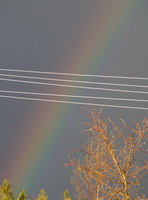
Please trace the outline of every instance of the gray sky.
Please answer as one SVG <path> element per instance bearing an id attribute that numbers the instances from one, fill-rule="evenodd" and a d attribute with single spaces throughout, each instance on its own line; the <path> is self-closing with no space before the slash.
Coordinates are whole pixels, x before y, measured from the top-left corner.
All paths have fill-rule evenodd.
<path id="1" fill-rule="evenodd" d="M 125 6 L 122 10 L 122 0 L 118 1 L 114 0 L 84 0 L 27 0 L 23 1 L 17 0 L 0 0 L 0 68 L 7 68 L 46 71 L 77 73 L 83 73 L 113 75 L 147 77 L 148 75 L 148 58 L 147 54 L 148 50 L 148 1 L 129 0 L 125 0 Z M 79 106 L 25 101 L 6 99 L 0 98 L 0 132 L 1 136 L 0 143 L 0 166 L 1 182 L 5 176 L 16 186 L 16 180 L 20 183 L 19 188 L 25 187 L 28 192 L 36 195 L 42 187 L 44 188 L 51 199 L 58 199 L 63 190 L 71 188 L 68 173 L 63 167 L 63 163 L 67 161 L 67 152 L 71 149 L 77 147 L 80 142 L 80 131 L 84 128 L 80 123 L 86 120 L 85 113 Z M 61 116 L 57 126 L 51 130 L 47 128 L 50 133 L 54 135 L 49 143 L 49 148 L 46 143 L 44 149 L 40 154 L 41 148 L 34 150 L 35 161 L 28 163 L 31 159 L 26 160 L 25 166 L 21 166 L 21 162 L 18 161 L 18 166 L 11 162 L 20 158 L 19 150 L 28 149 L 22 144 L 27 144 L 27 140 L 32 141 L 31 132 L 25 137 L 25 130 L 36 130 L 35 125 L 38 121 L 42 121 L 41 125 L 49 123 L 51 126 L 51 119 L 53 116 L 53 111 L 55 111 L 55 121 L 57 113 Z M 32 85 L 15 83 L 0 81 L 0 89 L 13 90 L 60 93 L 63 94 L 75 94 L 112 97 L 135 98 L 147 99 L 148 96 L 143 94 L 121 94 L 113 92 L 95 91 L 89 91 L 73 89 L 69 90 L 48 86 Z M 103 111 L 104 115 L 116 120 L 123 118 L 129 123 L 133 120 L 139 120 L 148 115 L 146 111 L 122 109 L 104 108 Z M 115 83 L 123 83 L 147 85 L 148 81 L 131 81 L 119 80 Z M 147 103 L 120 103 L 115 104 L 122 105 L 147 107 Z M 111 82 L 112 80 L 92 79 L 92 78 L 82 80 Z M 22 172 L 22 177 L 15 178 L 17 169 Z M 96 101 L 100 103 L 114 104 L 115 102 L 103 101 Z M 11 168 L 11 164 L 16 167 L 15 174 Z M 24 169 L 29 173 L 25 180 Z M 93 45 L 94 41 L 97 41 L 98 45 Z M 48 115 L 43 113 L 48 110 Z M 146 89 L 135 89 L 146 91 Z M 113 17 L 110 21 L 109 16 Z M 124 87 L 121 89 L 128 89 Z"/>

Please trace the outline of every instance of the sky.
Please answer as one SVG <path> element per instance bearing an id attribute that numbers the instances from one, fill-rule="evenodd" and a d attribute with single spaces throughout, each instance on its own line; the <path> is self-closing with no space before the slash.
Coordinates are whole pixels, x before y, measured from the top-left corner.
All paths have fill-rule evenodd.
<path id="1" fill-rule="evenodd" d="M 148 77 L 148 58 L 147 54 L 148 50 L 148 0 L 141 0 L 74 0 L 27 0 L 23 1 L 17 0 L 0 0 L 0 69 L 11 69 L 66 73 L 75 73 L 114 76 Z M 70 183 L 70 172 L 62 165 L 69 160 L 67 155 L 70 150 L 78 147 L 83 140 L 81 135 L 81 131 L 86 128 L 81 122 L 87 121 L 85 108 L 90 108 L 90 106 L 21 100 L 4 98 L 0 98 L 0 181 L 7 177 L 15 189 L 16 195 L 23 187 L 27 190 L 29 194 L 37 195 L 43 187 L 51 199 L 59 199 L 62 192 L 66 189 L 72 191 Z M 125 98 L 148 99 L 148 94 L 123 93 L 107 91 L 85 89 L 69 88 L 45 85 L 12 82 L 0 80 L 0 90 L 8 90 L 51 93 L 112 97 Z M 103 115 L 109 117 L 118 122 L 122 118 L 129 123 L 140 120 L 148 116 L 148 112 L 144 110 L 116 108 L 111 108 L 103 107 Z M 19 75 L 25 75 L 55 78 L 62 78 L 85 81 L 97 81 L 128 84 L 148 85 L 148 80 L 134 80 L 80 77 L 26 73 L 16 73 Z M 77 99 L 58 97 L 45 97 L 48 99 L 71 101 L 78 101 L 91 103 L 108 104 L 142 107 L 147 108 L 148 104 L 143 102 L 121 102 L 105 100 Z M 116 89 L 147 91 L 147 88 L 117 87 Z M 93 86 L 105 88 L 105 87 L 114 88 L 113 86 Z M 7 72 L 7 74 L 17 74 L 13 72 Z M 6 72 L 0 71 L 1 74 Z M 0 95 L 5 93 L 0 92 Z"/>

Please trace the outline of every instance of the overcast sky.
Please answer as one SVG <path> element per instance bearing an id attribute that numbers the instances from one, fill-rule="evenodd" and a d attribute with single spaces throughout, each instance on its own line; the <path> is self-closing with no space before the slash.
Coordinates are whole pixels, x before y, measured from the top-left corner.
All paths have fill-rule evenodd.
<path id="1" fill-rule="evenodd" d="M 111 75 L 118 76 L 148 77 L 148 0 L 125 0 L 124 4 L 122 0 L 48 0 L 10 0 L 0 0 L 0 68 L 19 69 L 46 71 L 76 73 Z M 67 152 L 79 145 L 81 137 L 80 131 L 84 129 L 80 122 L 87 120 L 85 111 L 78 105 L 69 105 L 0 98 L 0 181 L 7 177 L 14 186 L 19 190 L 24 187 L 31 194 L 37 195 L 40 189 L 44 188 L 51 199 L 58 199 L 65 188 L 71 190 L 69 173 L 64 169 L 63 165 L 67 160 Z M 148 95 L 142 94 L 121 93 L 78 89 L 64 89 L 59 87 L 35 85 L 8 82 L 0 80 L 0 89 L 7 90 L 14 90 L 36 92 L 42 92 L 80 95 L 104 96 L 109 97 L 136 98 L 147 99 Z M 147 111 L 143 110 L 110 108 L 103 108 L 103 114 L 117 121 L 122 118 L 129 123 L 134 120 L 139 120 L 147 116 Z M 84 78 L 80 80 L 91 81 L 98 81 L 146 85 L 148 85 L 148 81 L 140 80 L 119 80 Z M 132 106 L 147 107 L 148 103 L 126 102 L 100 101 L 87 100 L 86 102 L 91 102 L 105 104 L 112 104 Z M 146 89 L 138 88 L 133 89 L 143 91 L 147 91 Z M 123 87 L 119 89 L 127 89 L 132 90 L 133 88 Z M 64 99 L 60 98 L 60 100 L 69 100 L 74 101 L 74 99 Z M 84 101 L 83 99 L 75 99 L 75 101 Z M 65 77 L 69 79 L 72 77 Z M 37 135 L 34 134 L 38 131 Z"/>

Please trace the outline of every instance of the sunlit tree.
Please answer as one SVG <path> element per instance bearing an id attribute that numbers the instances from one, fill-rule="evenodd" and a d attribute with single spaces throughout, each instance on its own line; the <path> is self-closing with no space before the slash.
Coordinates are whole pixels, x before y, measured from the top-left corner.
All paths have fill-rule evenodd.
<path id="1" fill-rule="evenodd" d="M 87 135 L 87 140 L 79 149 L 72 151 L 78 153 L 77 157 L 71 158 L 69 163 L 65 165 L 72 167 L 71 168 L 72 174 L 71 182 L 74 186 L 76 193 L 76 199 L 87 200 L 138 200 L 145 199 L 141 196 L 140 196 L 138 188 L 140 188 L 141 180 L 145 175 L 148 168 L 146 160 L 146 145 L 148 129 L 148 119 L 144 119 L 144 120 L 135 124 L 134 126 L 130 127 L 123 121 L 121 119 L 121 125 L 119 126 L 115 125 L 110 119 L 103 119 L 101 113 L 94 110 L 89 112 L 89 116 L 86 133 Z"/>
<path id="2" fill-rule="evenodd" d="M 37 198 L 35 199 L 38 200 L 48 200 L 48 197 L 45 191 L 42 189 L 39 194 Z"/>
<path id="3" fill-rule="evenodd" d="M 17 200 L 27 200 L 27 195 L 25 190 L 22 190 L 22 193 L 21 191 L 18 197 Z"/>
<path id="4" fill-rule="evenodd" d="M 0 200 L 14 200 L 14 195 L 10 184 L 6 178 L 3 182 L 3 185 L 0 186 Z"/>
<path id="5" fill-rule="evenodd" d="M 65 190 L 63 194 L 63 198 L 65 198 L 62 200 L 73 200 L 71 198 L 68 190 Z"/>

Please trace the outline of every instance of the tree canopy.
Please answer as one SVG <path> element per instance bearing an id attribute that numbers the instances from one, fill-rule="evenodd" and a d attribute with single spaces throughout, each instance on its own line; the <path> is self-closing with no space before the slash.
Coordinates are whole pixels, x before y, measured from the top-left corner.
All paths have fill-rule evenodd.
<path id="1" fill-rule="evenodd" d="M 104 200 L 108 199 L 115 200 L 122 200 L 143 199 L 138 190 L 141 186 L 141 180 L 144 176 L 148 167 L 146 160 L 146 144 L 148 129 L 148 119 L 145 119 L 135 124 L 131 127 L 126 124 L 122 119 L 121 121 L 121 125 L 117 126 L 112 120 L 108 118 L 104 120 L 101 113 L 94 110 L 89 112 L 88 122 L 86 123 L 87 127 L 86 133 L 87 135 L 87 139 L 85 143 L 81 145 L 79 149 L 74 150 L 73 153 L 78 153 L 77 158 L 73 157 L 68 164 L 71 168 L 72 175 L 71 182 L 74 186 L 76 194 L 76 199 L 87 200 Z"/>

